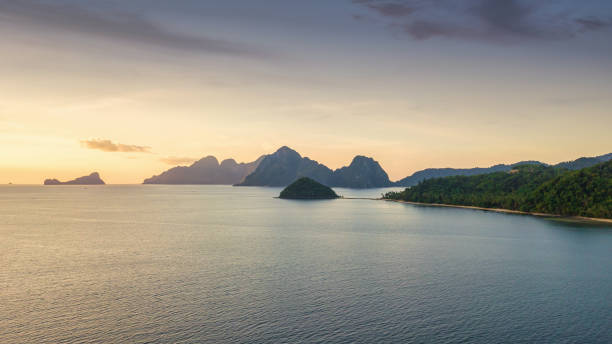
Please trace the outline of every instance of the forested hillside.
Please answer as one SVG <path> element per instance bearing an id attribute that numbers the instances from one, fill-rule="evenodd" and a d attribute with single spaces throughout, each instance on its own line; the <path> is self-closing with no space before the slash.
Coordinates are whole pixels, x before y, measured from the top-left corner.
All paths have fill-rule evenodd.
<path id="1" fill-rule="evenodd" d="M 429 203 L 475 206 L 489 208 L 500 208 L 530 212 L 541 212 L 562 215 L 612 218 L 612 161 L 575 171 L 570 171 L 562 168 L 532 165 L 521 165 L 510 171 L 473 176 L 457 176 L 425 180 L 415 186 L 400 192 L 388 192 L 383 198 Z"/>

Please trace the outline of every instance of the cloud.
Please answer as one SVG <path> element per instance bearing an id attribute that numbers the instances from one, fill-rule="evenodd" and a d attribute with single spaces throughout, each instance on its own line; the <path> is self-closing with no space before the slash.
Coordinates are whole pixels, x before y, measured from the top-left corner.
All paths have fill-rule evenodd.
<path id="1" fill-rule="evenodd" d="M 197 159 L 186 157 L 176 157 L 170 156 L 172 157 L 167 157 L 159 159 L 161 161 L 167 164 L 172 165 L 190 164 L 197 160 Z"/>
<path id="2" fill-rule="evenodd" d="M 94 149 L 103 151 L 108 152 L 121 152 L 144 153 L 150 153 L 150 147 L 146 146 L 130 145 L 118 143 L 114 143 L 109 140 L 97 140 L 85 140 L 81 141 L 81 145 L 89 149 Z"/>
<path id="3" fill-rule="evenodd" d="M 602 20 L 598 18 L 594 17 L 590 17 L 586 18 L 579 18 L 574 21 L 585 30 L 590 31 L 595 31 L 604 29 L 612 27 L 612 20 Z"/>
<path id="4" fill-rule="evenodd" d="M 364 5 L 370 9 L 375 11 L 384 16 L 393 17 L 402 17 L 410 14 L 415 10 L 413 8 L 401 3 L 396 3 L 390 2 L 382 3 L 369 0 L 354 0 L 354 2 Z"/>
<path id="5" fill-rule="evenodd" d="M 606 29 L 612 27 L 612 20 L 601 19 L 600 15 L 612 14 L 612 6 L 601 4 L 598 12 L 586 17 L 572 17 L 584 12 L 578 3 L 560 3 L 549 0 L 530 2 L 518 0 L 437 0 L 433 1 L 413 0 L 353 0 L 353 2 L 374 12 L 391 26 L 417 40 L 422 40 L 438 37 L 456 38 L 500 42 L 506 42 L 524 39 L 567 39 L 586 32 Z"/>
<path id="6" fill-rule="evenodd" d="M 483 22 L 485 28 L 489 30 L 492 34 L 512 35 L 527 36 L 535 36 L 540 34 L 539 22 L 533 22 L 528 19 L 536 7 L 523 5 L 516 0 L 482 0 L 472 9 L 473 13 Z"/>
<path id="7" fill-rule="evenodd" d="M 242 44 L 230 42 L 201 35 L 189 35 L 170 31 L 157 23 L 140 14 L 95 10 L 84 5 L 50 3 L 31 0 L 13 0 L 11 1 L 0 1 L 0 20 L 35 27 L 43 28 L 47 30 L 63 31 L 85 35 L 96 36 L 133 43 L 144 44 L 166 48 L 199 52 L 219 54 L 249 56 L 267 56 L 267 53 L 255 48 Z"/>

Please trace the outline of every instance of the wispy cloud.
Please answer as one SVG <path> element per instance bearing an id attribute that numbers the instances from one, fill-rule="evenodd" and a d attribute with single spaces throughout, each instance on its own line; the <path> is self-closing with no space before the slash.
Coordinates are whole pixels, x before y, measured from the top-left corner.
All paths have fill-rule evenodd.
<path id="1" fill-rule="evenodd" d="M 202 35 L 189 35 L 168 30 L 158 23 L 141 14 L 95 9 L 83 1 L 80 5 L 61 3 L 44 2 L 33 0 L 13 0 L 9 1 L 0 1 L 0 20 L 6 22 L 51 30 L 60 30 L 77 34 L 103 37 L 138 44 L 145 44 L 167 48 L 209 53 L 258 57 L 269 55 L 265 51 L 243 44 L 213 38 Z"/>
<path id="2" fill-rule="evenodd" d="M 356 3 L 361 4 L 374 11 L 384 16 L 393 17 L 403 17 L 408 15 L 414 12 L 415 8 L 411 7 L 406 4 L 395 2 L 385 2 L 366 0 L 355 0 L 352 2 Z"/>
<path id="3" fill-rule="evenodd" d="M 500 42 L 516 41 L 522 39 L 566 39 L 588 32 L 612 28 L 612 6 L 603 3 L 599 12 L 584 17 L 578 9 L 581 4 L 568 2 L 562 3 L 549 0 L 536 1 L 504 0 L 438 0 L 434 1 L 412 0 L 353 0 L 353 2 L 374 12 L 391 26 L 418 40 L 440 37 L 482 40 Z"/>
<path id="4" fill-rule="evenodd" d="M 612 19 L 604 20 L 596 17 L 579 18 L 574 21 L 582 28 L 587 31 L 593 31 L 600 30 L 612 27 Z"/>
<path id="5" fill-rule="evenodd" d="M 151 153 L 150 147 L 146 146 L 132 145 L 118 143 L 114 143 L 109 140 L 85 140 L 81 141 L 81 145 L 86 148 L 91 149 L 99 150 L 107 152 L 120 152 L 143 153 Z"/>
<path id="6" fill-rule="evenodd" d="M 186 157 L 179 157 L 169 156 L 171 157 L 160 158 L 159 160 L 167 164 L 171 165 L 175 165 L 188 164 L 192 163 L 197 159 Z"/>

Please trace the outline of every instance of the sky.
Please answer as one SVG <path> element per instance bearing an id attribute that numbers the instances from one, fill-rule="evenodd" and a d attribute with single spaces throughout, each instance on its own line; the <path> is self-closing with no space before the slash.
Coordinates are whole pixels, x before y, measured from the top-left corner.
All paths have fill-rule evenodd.
<path id="1" fill-rule="evenodd" d="M 138 183 L 175 165 L 185 165 L 208 155 L 248 163 L 285 145 L 333 169 L 348 165 L 356 154 L 370 156 L 379 161 L 393 181 L 428 167 L 482 167 L 531 159 L 551 163 L 612 152 L 612 2 L 605 0 L 564 1 L 478 0 L 265 0 L 183 1 L 143 0 L 55 0 L 0 0 L 0 74 L 0 183 L 40 184 L 46 178 L 70 179 L 97 171 L 107 183 Z"/>

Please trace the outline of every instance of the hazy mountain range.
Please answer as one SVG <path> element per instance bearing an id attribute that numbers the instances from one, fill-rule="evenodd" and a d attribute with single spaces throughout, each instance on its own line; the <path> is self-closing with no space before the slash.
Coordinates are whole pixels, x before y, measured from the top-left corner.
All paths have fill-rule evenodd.
<path id="1" fill-rule="evenodd" d="M 300 177 L 308 177 L 329 187 L 368 188 L 399 186 L 413 186 L 426 179 L 463 175 L 468 176 L 498 172 L 509 171 L 519 165 L 531 164 L 551 166 L 539 161 L 523 161 L 512 164 L 500 164 L 485 168 L 431 168 L 415 172 L 411 175 L 395 182 L 390 181 L 387 174 L 377 161 L 372 158 L 359 155 L 354 157 L 350 165 L 334 170 L 307 157 L 302 157 L 298 152 L 288 147 L 284 146 L 271 154 L 265 155 L 250 163 L 237 163 L 232 159 L 223 160 L 220 164 L 214 156 L 208 156 L 196 162 L 190 166 L 178 166 L 145 180 L 144 184 L 223 184 L 241 186 L 287 186 Z M 594 157 L 584 157 L 573 161 L 563 162 L 552 166 L 574 170 L 595 165 L 612 159 L 612 153 Z"/>
<path id="2" fill-rule="evenodd" d="M 426 179 L 437 178 L 460 175 L 467 176 L 509 171 L 516 166 L 528 164 L 539 165 L 547 165 L 538 161 L 522 161 L 512 164 L 500 164 L 485 168 L 475 167 L 477 168 L 430 168 L 418 171 L 409 176 L 402 179 L 396 182 L 395 185 L 400 186 L 413 186 Z"/>
<path id="3" fill-rule="evenodd" d="M 415 173 L 396 182 L 395 186 L 412 186 L 417 185 L 420 181 L 428 179 L 461 175 L 468 176 L 498 172 L 502 172 L 509 171 L 515 167 L 520 165 L 531 164 L 557 167 L 572 170 L 576 170 L 592 166 L 602 162 L 608 161 L 612 159 L 612 153 L 594 157 L 584 157 L 571 161 L 559 163 L 555 165 L 550 165 L 537 161 L 523 161 L 508 165 L 504 164 L 495 165 L 487 168 L 470 168 L 466 169 L 444 168 L 431 168 L 415 172 Z"/>
<path id="4" fill-rule="evenodd" d="M 564 168 L 572 170 L 576 170 L 592 166 L 599 163 L 606 162 L 612 159 L 612 152 L 604 155 L 593 157 L 584 157 L 577 159 L 573 161 L 564 162 L 554 165 L 556 167 Z"/>
<path id="5" fill-rule="evenodd" d="M 62 182 L 56 179 L 47 179 L 44 181 L 44 185 L 102 185 L 106 183 L 100 178 L 100 173 L 94 172 L 89 175 L 80 177 L 70 181 Z"/>
<path id="6" fill-rule="evenodd" d="M 233 159 L 225 159 L 220 164 L 214 156 L 208 156 L 195 162 L 190 166 L 180 166 L 174 167 L 158 175 L 144 180 L 143 184 L 225 184 L 232 185 L 241 182 L 244 178 L 255 170 L 264 156 L 263 156 L 252 162 L 248 163 L 238 163 Z"/>

